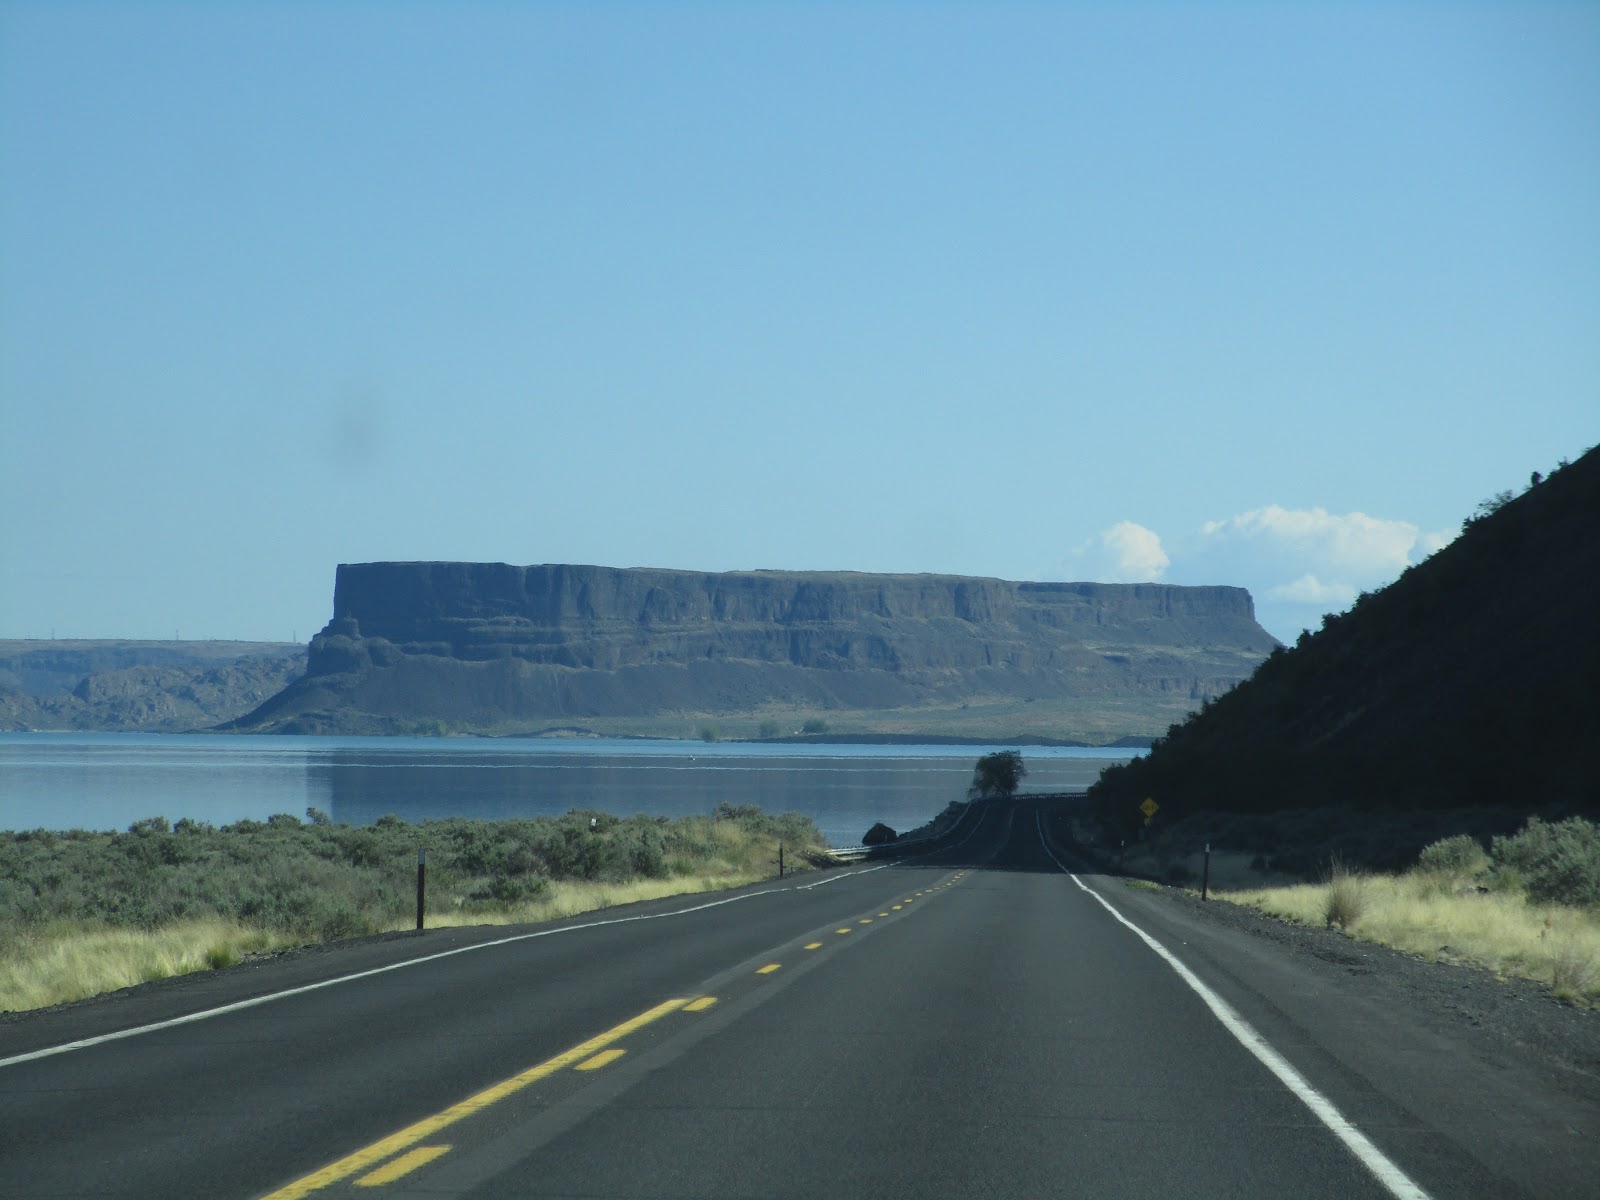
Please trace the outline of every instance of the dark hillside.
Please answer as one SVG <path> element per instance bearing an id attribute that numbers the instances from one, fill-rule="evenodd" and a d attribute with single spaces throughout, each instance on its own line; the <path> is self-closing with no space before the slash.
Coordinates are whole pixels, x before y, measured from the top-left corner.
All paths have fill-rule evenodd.
<path id="1" fill-rule="evenodd" d="M 1132 826 L 1145 796 L 1157 800 L 1162 824 L 1205 810 L 1252 812 L 1340 805 L 1372 809 L 1417 809 L 1486 805 L 1519 809 L 1591 811 L 1600 806 L 1600 450 L 1594 450 L 1467 525 L 1461 537 L 1378 593 L 1364 595 L 1348 614 L 1326 618 L 1322 630 L 1270 655 L 1249 679 L 1170 730 L 1147 757 L 1108 772 L 1091 792 L 1098 812 L 1113 826 Z"/>

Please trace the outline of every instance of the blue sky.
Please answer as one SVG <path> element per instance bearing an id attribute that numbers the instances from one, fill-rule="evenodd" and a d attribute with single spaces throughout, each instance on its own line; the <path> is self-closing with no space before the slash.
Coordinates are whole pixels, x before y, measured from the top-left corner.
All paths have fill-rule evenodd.
<path id="1" fill-rule="evenodd" d="M 723 569 L 788 568 L 1235 584 L 1252 589 L 1263 624 L 1286 640 L 1441 545 L 1479 501 L 1600 441 L 1600 4 L 19 3 L 3 0 L 0 30 L 0 636 L 308 638 L 329 616 L 335 564 L 394 558 Z"/>

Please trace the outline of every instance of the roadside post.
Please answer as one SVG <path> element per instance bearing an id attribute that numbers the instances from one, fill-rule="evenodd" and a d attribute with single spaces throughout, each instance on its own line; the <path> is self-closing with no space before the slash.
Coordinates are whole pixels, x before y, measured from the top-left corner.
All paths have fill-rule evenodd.
<path id="1" fill-rule="evenodd" d="M 781 841 L 778 844 L 778 857 L 779 875 L 780 879 L 784 877 L 785 870 L 784 857 L 784 847 Z"/>
<path id="2" fill-rule="evenodd" d="M 425 904 L 425 890 L 426 848 L 419 848 L 417 858 L 416 909 L 416 929 L 421 932 L 424 928 Z"/>
<path id="3" fill-rule="evenodd" d="M 1211 854 L 1211 850 L 1209 842 L 1205 844 L 1203 864 L 1202 887 L 1202 901 L 1208 900 L 1209 871 Z"/>

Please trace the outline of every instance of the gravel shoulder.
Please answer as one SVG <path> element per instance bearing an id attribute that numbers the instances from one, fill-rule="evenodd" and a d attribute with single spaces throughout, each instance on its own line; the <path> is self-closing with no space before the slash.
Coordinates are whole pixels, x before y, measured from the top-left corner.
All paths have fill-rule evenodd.
<path id="1" fill-rule="evenodd" d="M 1600 1013 L 1554 998 L 1549 987 L 1525 980 L 1499 977 L 1484 969 L 1430 961 L 1374 943 L 1359 941 L 1337 930 L 1298 925 L 1222 900 L 1201 901 L 1195 893 L 1162 885 L 1139 892 L 1182 916 L 1268 942 L 1315 972 L 1338 972 L 1344 987 L 1354 986 L 1439 1031 L 1475 1043 L 1487 1058 L 1531 1057 L 1567 1076 L 1566 1084 L 1600 1104 Z"/>

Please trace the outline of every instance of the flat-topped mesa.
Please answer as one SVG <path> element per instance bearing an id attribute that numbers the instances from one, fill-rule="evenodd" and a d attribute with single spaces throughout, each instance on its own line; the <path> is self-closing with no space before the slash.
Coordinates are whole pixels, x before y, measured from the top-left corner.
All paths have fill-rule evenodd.
<path id="1" fill-rule="evenodd" d="M 242 727 L 355 732 L 429 719 L 487 732 L 554 719 L 850 708 L 956 707 L 975 697 L 1043 698 L 1106 692 L 1214 693 L 1243 678 L 1276 643 L 1255 621 L 1250 595 L 1242 588 L 1018 582 L 959 576 L 767 571 L 708 573 L 662 569 L 428 562 L 348 564 L 337 568 L 333 620 L 311 643 L 307 677 L 243 721 Z"/>

